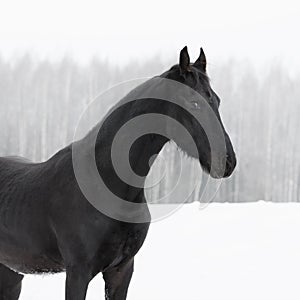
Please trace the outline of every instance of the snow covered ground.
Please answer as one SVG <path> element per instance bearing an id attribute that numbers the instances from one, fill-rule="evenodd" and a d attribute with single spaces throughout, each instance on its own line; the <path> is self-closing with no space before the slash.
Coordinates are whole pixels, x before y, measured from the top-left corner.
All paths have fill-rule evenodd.
<path id="1" fill-rule="evenodd" d="M 299 282 L 300 278 L 300 204 L 275 204 L 259 202 L 248 204 L 211 204 L 205 210 L 200 210 L 197 204 L 186 205 L 173 215 L 162 221 L 152 224 L 145 244 L 137 256 L 135 270 L 129 291 L 128 300 L 204 299 L 208 300 L 231 299 L 229 300 L 266 299 L 278 300 L 286 299 L 291 300 L 300 298 Z M 64 274 L 52 276 L 28 276 L 24 281 L 21 300 L 31 300 L 64 299 Z M 92 300 L 104 299 L 102 276 L 97 276 L 90 285 L 87 299 Z"/>

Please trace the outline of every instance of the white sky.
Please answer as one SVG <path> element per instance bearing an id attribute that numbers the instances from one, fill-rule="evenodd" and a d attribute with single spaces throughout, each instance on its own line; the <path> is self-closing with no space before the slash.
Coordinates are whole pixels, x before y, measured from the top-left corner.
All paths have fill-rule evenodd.
<path id="1" fill-rule="evenodd" d="M 94 55 L 106 58 L 110 61 L 120 64 L 136 59 L 141 60 L 153 55 L 159 54 L 164 58 L 168 57 L 173 58 L 183 46 L 188 45 L 192 56 L 196 58 L 200 46 L 204 47 L 212 65 L 220 60 L 232 58 L 248 59 L 258 65 L 276 59 L 291 68 L 300 68 L 300 44 L 299 40 L 300 16 L 299 1 L 270 1 L 254 0 L 250 1 L 234 0 L 179 1 L 161 0 L 143 1 L 139 0 L 111 1 L 87 0 L 83 1 L 69 0 L 54 0 L 48 1 L 34 0 L 18 1 L 14 0 L 6 1 L 0 0 L 0 53 L 5 57 L 13 57 L 22 55 L 24 51 L 29 51 L 37 57 L 55 59 L 59 58 L 66 54 L 72 54 L 77 61 L 85 62 Z"/>

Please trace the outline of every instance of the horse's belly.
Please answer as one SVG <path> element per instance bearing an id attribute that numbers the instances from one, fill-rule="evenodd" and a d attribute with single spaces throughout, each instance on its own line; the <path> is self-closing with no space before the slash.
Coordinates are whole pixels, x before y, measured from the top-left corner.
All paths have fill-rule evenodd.
<path id="1" fill-rule="evenodd" d="M 0 242 L 0 262 L 10 268 L 20 273 L 28 274 L 47 273 L 55 273 L 64 271 L 64 264 L 58 249 L 52 247 L 50 251 L 49 248 L 31 244 L 31 247 L 22 243 L 19 243 L 15 241 L 13 242 L 7 239 Z"/>
<path id="2" fill-rule="evenodd" d="M 42 257 L 38 258 L 35 258 L 30 261 L 23 262 L 17 261 L 5 260 L 1 263 L 13 270 L 19 273 L 24 274 L 31 274 L 58 273 L 66 271 L 63 265 L 64 264 L 57 264 L 57 263 L 50 260 L 48 260 Z"/>
<path id="3" fill-rule="evenodd" d="M 0 259 L 1 263 L 5 265 L 11 269 L 19 273 L 28 274 L 54 273 L 57 273 L 65 271 L 64 267 L 63 262 L 56 261 L 44 255 L 38 256 L 37 255 L 33 256 L 25 255 L 23 256 L 9 257 L 0 253 Z"/>

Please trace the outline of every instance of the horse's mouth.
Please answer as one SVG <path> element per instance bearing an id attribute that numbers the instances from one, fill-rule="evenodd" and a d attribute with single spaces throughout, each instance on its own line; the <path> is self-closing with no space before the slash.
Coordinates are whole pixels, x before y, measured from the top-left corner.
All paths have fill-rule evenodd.
<path id="1" fill-rule="evenodd" d="M 205 173 L 209 174 L 212 178 L 217 179 L 227 178 L 231 176 L 236 166 L 236 161 L 235 158 L 232 164 L 232 162 L 227 160 L 225 168 L 224 165 L 222 168 L 221 166 L 218 168 L 211 168 L 210 166 L 206 166 L 201 164 L 202 168 L 203 169 Z"/>

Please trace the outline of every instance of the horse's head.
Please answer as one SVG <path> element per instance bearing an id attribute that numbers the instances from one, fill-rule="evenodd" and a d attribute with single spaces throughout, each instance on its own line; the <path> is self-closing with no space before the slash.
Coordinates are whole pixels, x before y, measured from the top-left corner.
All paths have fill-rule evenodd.
<path id="1" fill-rule="evenodd" d="M 190 132 L 198 151 L 197 156 L 187 143 L 174 139 L 179 147 L 190 156 L 199 158 L 200 163 L 204 171 L 208 172 L 212 177 L 217 178 L 227 177 L 231 175 L 236 165 L 236 158 L 231 141 L 223 125 L 219 112 L 220 99 L 211 87 L 206 71 L 206 58 L 204 52 L 201 47 L 201 52 L 199 57 L 194 63 L 190 63 L 187 47 L 184 47 L 180 53 L 179 64 L 175 65 L 169 70 L 161 75 L 162 78 L 167 78 L 181 83 L 189 87 L 198 94 L 203 101 L 198 101 L 193 97 L 182 97 L 180 105 L 182 109 L 174 109 L 174 106 L 170 106 L 171 111 L 170 115 L 176 115 L 176 119 Z M 219 138 L 221 132 L 223 140 L 224 149 L 212 149 L 206 130 L 192 115 L 197 116 L 206 123 L 206 128 L 209 128 L 210 135 Z M 214 155 L 214 163 L 211 162 Z M 210 111 L 210 118 L 207 112 Z"/>

